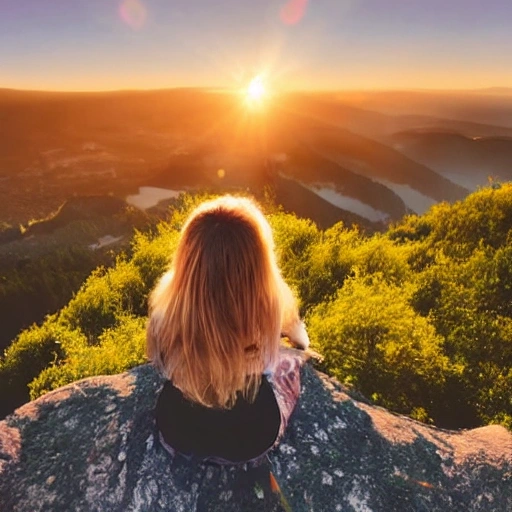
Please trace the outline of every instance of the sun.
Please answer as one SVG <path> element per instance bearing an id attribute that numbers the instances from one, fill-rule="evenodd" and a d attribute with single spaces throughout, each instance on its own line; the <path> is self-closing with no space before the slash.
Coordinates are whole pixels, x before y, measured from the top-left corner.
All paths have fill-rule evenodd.
<path id="1" fill-rule="evenodd" d="M 261 103 L 266 96 L 267 92 L 263 78 L 261 75 L 256 75 L 250 82 L 247 88 L 246 93 L 246 98 L 249 103 Z"/>

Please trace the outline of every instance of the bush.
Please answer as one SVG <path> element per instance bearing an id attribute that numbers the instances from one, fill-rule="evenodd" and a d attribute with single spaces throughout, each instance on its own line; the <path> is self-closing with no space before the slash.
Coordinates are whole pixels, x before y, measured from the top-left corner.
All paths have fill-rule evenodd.
<path id="1" fill-rule="evenodd" d="M 427 319 L 417 314 L 408 303 L 409 290 L 386 283 L 382 276 L 376 275 L 372 277 L 356 277 L 348 279 L 333 301 L 318 305 L 308 317 L 308 327 L 313 347 L 324 355 L 325 369 L 344 383 L 355 387 L 379 404 L 401 413 L 411 413 L 414 409 L 421 408 L 431 414 L 434 397 L 443 384 L 447 375 L 452 371 L 447 357 L 443 355 L 443 341 Z"/>
<path id="2" fill-rule="evenodd" d="M 115 267 L 107 270 L 101 268 L 94 271 L 81 288 L 77 294 L 62 311 L 60 317 L 62 321 L 70 325 L 71 329 L 79 329 L 86 335 L 90 343 L 95 343 L 103 331 L 114 326 L 119 315 L 128 314 L 142 315 L 146 314 L 147 292 L 138 269 L 133 263 L 119 259 Z"/>
<path id="3" fill-rule="evenodd" d="M 0 389 L 2 389 L 2 406 L 0 411 L 3 416 L 11 411 L 29 399 L 29 393 L 27 386 L 45 367 L 62 359 L 65 353 L 63 345 L 75 341 L 81 337 L 79 333 L 70 330 L 61 324 L 53 316 L 48 318 L 42 326 L 35 325 L 21 332 L 5 352 L 0 364 Z"/>
<path id="4" fill-rule="evenodd" d="M 179 236 L 179 231 L 172 228 L 167 224 L 162 224 L 157 225 L 157 233 L 153 235 L 149 234 L 136 233 L 132 245 L 133 256 L 132 261 L 138 270 L 147 294 L 153 288 L 157 280 L 165 271 L 169 265 L 176 249 Z"/>
<path id="5" fill-rule="evenodd" d="M 355 229 L 347 229 L 340 223 L 322 232 L 313 222 L 272 208 L 269 219 L 273 228 L 279 262 L 284 278 L 297 292 L 314 348 L 326 356 L 322 368 L 380 404 L 423 421 L 434 420 L 440 426 L 461 428 L 496 422 L 512 427 L 512 257 L 512 184 L 483 190 L 454 205 L 438 204 L 422 216 L 409 216 L 384 235 L 364 236 Z M 86 376 L 120 372 L 144 361 L 144 326 L 149 291 L 168 265 L 176 248 L 180 228 L 192 208 L 209 196 L 182 196 L 169 221 L 161 224 L 151 233 L 137 233 L 132 243 L 131 257 L 119 258 L 114 269 L 96 269 L 60 314 L 20 334 L 0 364 L 0 383 L 14 395 L 27 397 L 29 381 L 32 397 Z"/>
<path id="6" fill-rule="evenodd" d="M 90 346 L 85 343 L 78 343 L 70 346 L 65 360 L 60 361 L 46 368 L 29 384 L 30 392 L 30 398 L 33 399 L 51 390 L 83 378 L 98 375 L 109 375 L 119 373 L 138 365 L 146 362 L 145 351 L 145 319 L 136 317 L 124 317 L 116 327 L 104 331 L 99 338 L 97 346 Z"/>
<path id="7" fill-rule="evenodd" d="M 360 245 L 355 252 L 353 259 L 361 275 L 365 275 L 380 274 L 389 283 L 400 285 L 409 278 L 410 272 L 408 261 L 411 248 L 407 246 L 398 246 L 385 237 L 381 236 L 377 234 Z"/>
<path id="8" fill-rule="evenodd" d="M 356 229 L 345 229 L 342 223 L 338 223 L 324 232 L 319 231 L 315 224 L 308 220 L 298 218 L 294 215 L 281 213 L 270 216 L 270 221 L 274 232 L 279 264 L 284 278 L 297 292 L 301 305 L 301 313 L 304 314 L 313 306 L 332 296 L 350 274 L 357 259 L 354 249 L 362 243 L 362 238 Z"/>
<path id="9" fill-rule="evenodd" d="M 485 188 L 471 194 L 466 198 L 451 205 L 447 203 L 442 203 L 432 206 L 429 211 L 422 216 L 411 216 L 395 226 L 389 231 L 388 236 L 392 239 L 400 242 L 422 240 L 428 239 L 431 244 L 442 247 L 446 254 L 455 258 L 466 258 L 476 249 L 482 245 L 491 247 L 495 249 L 506 244 L 512 235 L 512 182 L 496 186 Z"/>

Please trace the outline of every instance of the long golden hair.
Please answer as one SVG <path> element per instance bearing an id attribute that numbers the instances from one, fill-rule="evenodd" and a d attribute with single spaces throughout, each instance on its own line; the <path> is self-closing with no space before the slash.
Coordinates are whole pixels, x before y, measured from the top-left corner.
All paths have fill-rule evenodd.
<path id="1" fill-rule="evenodd" d="M 150 296 L 150 309 L 147 333 L 147 355 L 160 370 L 190 400 L 209 407 L 229 408 L 233 406 L 240 391 L 249 401 L 254 400 L 259 388 L 262 372 L 275 364 L 278 356 L 280 334 L 284 326 L 300 321 L 294 297 L 280 275 L 275 258 L 271 228 L 254 201 L 242 197 L 224 196 L 204 203 L 193 211 L 182 229 L 180 240 L 169 271 L 163 275 Z"/>

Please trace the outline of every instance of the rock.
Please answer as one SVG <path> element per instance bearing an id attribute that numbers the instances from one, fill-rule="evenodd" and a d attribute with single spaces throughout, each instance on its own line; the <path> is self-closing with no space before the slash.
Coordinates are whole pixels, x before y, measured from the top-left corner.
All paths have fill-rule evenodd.
<path id="1" fill-rule="evenodd" d="M 208 512 L 221 511 L 284 510 L 277 496 L 264 491 L 264 481 L 249 477 L 245 467 L 222 467 L 193 463 L 178 457 L 173 460 L 157 441 L 152 413 L 162 380 L 150 365 L 143 365 L 121 375 L 89 378 L 59 389 L 23 406 L 0 424 L 0 510 L 21 512 L 54 511 L 161 511 Z M 498 425 L 463 431 L 447 431 L 428 426 L 352 399 L 336 381 L 305 367 L 302 373 L 302 395 L 285 437 L 270 457 L 274 474 L 292 511 L 302 511 L 508 511 L 512 510 L 512 434 Z"/>

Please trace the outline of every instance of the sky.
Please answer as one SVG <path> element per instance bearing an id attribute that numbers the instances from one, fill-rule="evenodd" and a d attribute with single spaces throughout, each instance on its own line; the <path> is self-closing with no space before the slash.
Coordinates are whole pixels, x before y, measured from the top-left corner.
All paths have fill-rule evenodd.
<path id="1" fill-rule="evenodd" d="M 465 89 L 512 86 L 512 0 L 39 0 L 0 0 L 0 87 L 45 90 L 84 90 L 151 89 L 174 87 L 240 87 L 258 73 L 276 90 L 311 89 L 345 90 L 350 89 Z"/>

